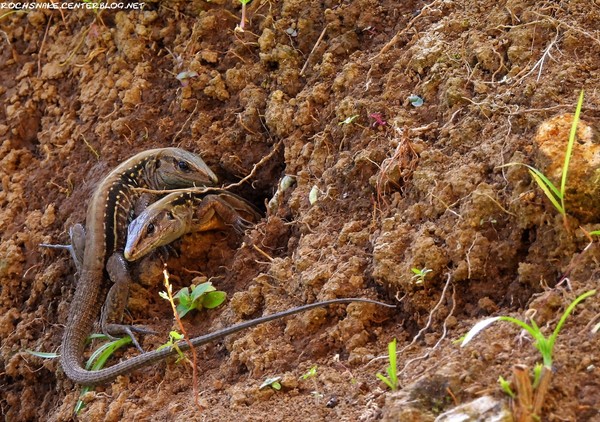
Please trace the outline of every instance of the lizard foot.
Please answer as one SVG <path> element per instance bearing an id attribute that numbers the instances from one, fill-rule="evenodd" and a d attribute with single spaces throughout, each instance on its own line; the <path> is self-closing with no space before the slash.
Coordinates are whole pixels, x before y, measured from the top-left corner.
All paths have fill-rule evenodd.
<path id="1" fill-rule="evenodd" d="M 143 326 L 136 326 L 117 324 L 106 324 L 102 332 L 111 339 L 116 339 L 115 335 L 129 335 L 135 347 L 142 353 L 144 353 L 144 351 L 141 347 L 134 333 L 141 334 L 156 334 L 156 332 L 147 328 Z"/>
<path id="2" fill-rule="evenodd" d="M 244 234 L 246 230 L 253 228 L 255 224 L 239 216 L 233 221 L 232 225 L 234 229 L 239 235 L 243 235 Z"/>

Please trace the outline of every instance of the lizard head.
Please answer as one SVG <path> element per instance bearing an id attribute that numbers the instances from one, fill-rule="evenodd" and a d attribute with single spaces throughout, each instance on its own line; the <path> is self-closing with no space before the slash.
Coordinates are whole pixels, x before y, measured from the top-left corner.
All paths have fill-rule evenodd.
<path id="1" fill-rule="evenodd" d="M 178 197 L 182 194 L 173 193 L 152 204 L 128 225 L 128 232 L 124 255 L 128 261 L 133 261 L 138 259 L 149 253 L 158 247 L 166 245 L 179 238 L 188 232 L 193 212 L 192 207 L 178 206 L 173 204 L 174 197 Z"/>
<path id="2" fill-rule="evenodd" d="M 170 189 L 197 186 L 213 186 L 218 182 L 218 178 L 213 172 L 199 156 L 179 148 L 165 148 L 157 154 L 155 158 L 150 164 L 154 166 L 153 170 L 153 174 L 158 186 L 170 187 Z"/>

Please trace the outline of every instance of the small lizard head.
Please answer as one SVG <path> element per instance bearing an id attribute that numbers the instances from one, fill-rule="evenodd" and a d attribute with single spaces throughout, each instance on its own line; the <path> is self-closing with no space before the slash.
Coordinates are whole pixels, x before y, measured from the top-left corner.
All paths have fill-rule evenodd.
<path id="1" fill-rule="evenodd" d="M 124 252 L 125 258 L 129 261 L 134 261 L 142 257 L 157 248 L 168 244 L 182 236 L 188 231 L 193 211 L 191 207 L 186 207 L 170 206 L 170 195 L 154 203 L 147 208 L 135 219 L 129 224 L 127 240 Z"/>
<path id="2" fill-rule="evenodd" d="M 154 167 L 154 176 L 159 186 L 169 187 L 169 189 L 190 187 L 193 186 L 213 186 L 218 182 L 218 178 L 213 172 L 199 156 L 179 148 L 164 148 L 156 157 L 152 164 Z"/>

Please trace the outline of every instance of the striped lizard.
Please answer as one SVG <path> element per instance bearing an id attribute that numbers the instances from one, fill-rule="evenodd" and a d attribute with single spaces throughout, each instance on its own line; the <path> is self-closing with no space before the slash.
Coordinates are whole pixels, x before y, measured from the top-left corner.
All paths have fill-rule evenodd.
<path id="1" fill-rule="evenodd" d="M 167 245 L 187 233 L 224 229 L 230 226 L 240 233 L 261 218 L 259 211 L 251 204 L 242 198 L 223 190 L 219 190 L 210 194 L 190 192 L 175 192 L 168 195 L 150 205 L 134 220 L 129 225 L 126 245 L 124 251 L 125 258 L 130 261 L 136 260 L 161 246 Z"/>
<path id="2" fill-rule="evenodd" d="M 131 223 L 128 234 L 128 246 L 130 239 L 138 238 L 138 242 L 133 241 L 137 248 L 127 248 L 125 253 L 129 259 L 141 257 L 155 248 L 166 244 L 187 232 L 223 228 L 228 225 L 232 225 L 240 230 L 246 227 L 252 221 L 257 221 L 261 216 L 252 205 L 241 198 L 227 192 L 218 190 L 216 194 L 209 195 L 186 192 L 169 194 L 164 198 L 152 204 Z M 104 369 L 88 372 L 77 380 L 80 384 L 89 385 L 105 383 L 121 375 L 159 361 L 178 353 L 178 349 L 183 351 L 206 344 L 251 327 L 315 308 L 335 304 L 357 302 L 370 303 L 388 307 L 394 306 L 368 299 L 358 298 L 342 298 L 313 303 L 297 307 L 273 314 L 242 322 L 227 328 L 193 338 L 190 342 L 180 341 L 176 346 L 144 353 Z M 145 244 L 143 238 L 149 235 L 153 238 L 151 242 Z M 147 230 L 153 225 L 153 229 Z"/>
<path id="3" fill-rule="evenodd" d="M 141 196 L 135 188 L 164 189 L 213 185 L 218 181 L 216 176 L 200 157 L 179 148 L 161 148 L 142 152 L 125 161 L 111 172 L 97 187 L 88 207 L 86 221 L 85 246 L 78 281 L 71 305 L 61 347 L 60 362 L 67 377 L 80 384 L 94 384 L 103 380 L 99 373 L 84 369 L 82 365 L 84 347 L 101 307 L 101 329 L 109 335 L 127 333 L 133 337 L 132 331 L 145 332 L 141 329 L 107 322 L 113 320 L 120 322 L 126 304 L 131 278 L 122 252 L 125 241 L 127 225 Z M 112 284 L 109 290 L 104 280 L 107 272 Z"/>

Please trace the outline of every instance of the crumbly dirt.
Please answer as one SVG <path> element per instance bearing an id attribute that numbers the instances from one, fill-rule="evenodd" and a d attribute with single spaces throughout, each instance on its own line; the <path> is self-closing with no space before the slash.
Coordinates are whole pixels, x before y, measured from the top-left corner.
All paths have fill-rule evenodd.
<path id="1" fill-rule="evenodd" d="M 242 13 L 237 0 L 147 2 L 144 11 L 91 10 L 0 13 L 0 283 L 0 412 L 7 421 L 70 420 L 80 389 L 65 377 L 57 361 L 30 356 L 25 350 L 58 351 L 77 277 L 67 253 L 39 248 L 38 243 L 67 243 L 69 226 L 83 221 L 93 188 L 116 164 L 144 149 L 176 145 L 200 153 L 225 184 L 248 175 L 256 162 L 278 149 L 237 192 L 261 208 L 275 195 L 263 220 L 241 238 L 231 231 L 186 236 L 176 246 L 181 256 L 170 256 L 169 267 L 177 288 L 204 274 L 229 295 L 225 306 L 185 318 L 190 334 L 200 334 L 312 301 L 351 296 L 374 298 L 398 305 L 395 311 L 357 304 L 320 309 L 254 328 L 198 350 L 200 410 L 194 405 L 191 367 L 170 360 L 122 377 L 87 394 L 80 420 L 328 420 L 357 421 L 432 420 L 440 413 L 486 394 L 508 402 L 497 384 L 498 376 L 510 377 L 512 365 L 540 362 L 538 352 L 516 327 L 498 322 L 463 349 L 454 343 L 479 319 L 505 314 L 523 318 L 535 312 L 536 322 L 549 334 L 564 309 L 579 294 L 599 286 L 600 247 L 583 233 L 600 229 L 596 209 L 570 214 L 566 224 L 522 166 L 500 167 L 513 161 L 541 166 L 553 161 L 534 141 L 540 123 L 574 111 L 580 88 L 586 91 L 582 117 L 591 128 L 599 128 L 600 5 L 593 1 L 548 2 L 528 1 L 255 0 L 248 5 L 246 31 L 234 31 Z M 565 324 L 556 343 L 553 379 L 543 408 L 545 421 L 600 421 L 600 336 L 590 332 L 600 313 L 600 299 L 596 295 L 583 302 Z M 161 334 L 142 339 L 145 350 L 165 342 L 172 318 L 168 304 L 159 298 L 161 264 L 154 256 L 133 267 L 137 279 L 129 305 L 132 320 L 152 327 Z M 385 371 L 388 341 L 398 338 L 400 394 L 389 392 L 374 374 Z M 282 390 L 258 389 L 266 377 L 281 376 Z M 421 284 L 413 277 L 412 268 L 431 269 Z M 294 183 L 274 195 L 283 176 L 294 176 Z M 584 171 L 592 193 L 598 192 L 597 178 Z M 420 95 L 425 104 L 415 108 L 409 95 Z M 131 348 L 114 359 L 124 359 L 137 353 Z M 300 378 L 316 364 L 316 377 Z M 598 144 L 596 135 L 584 142 Z"/>

